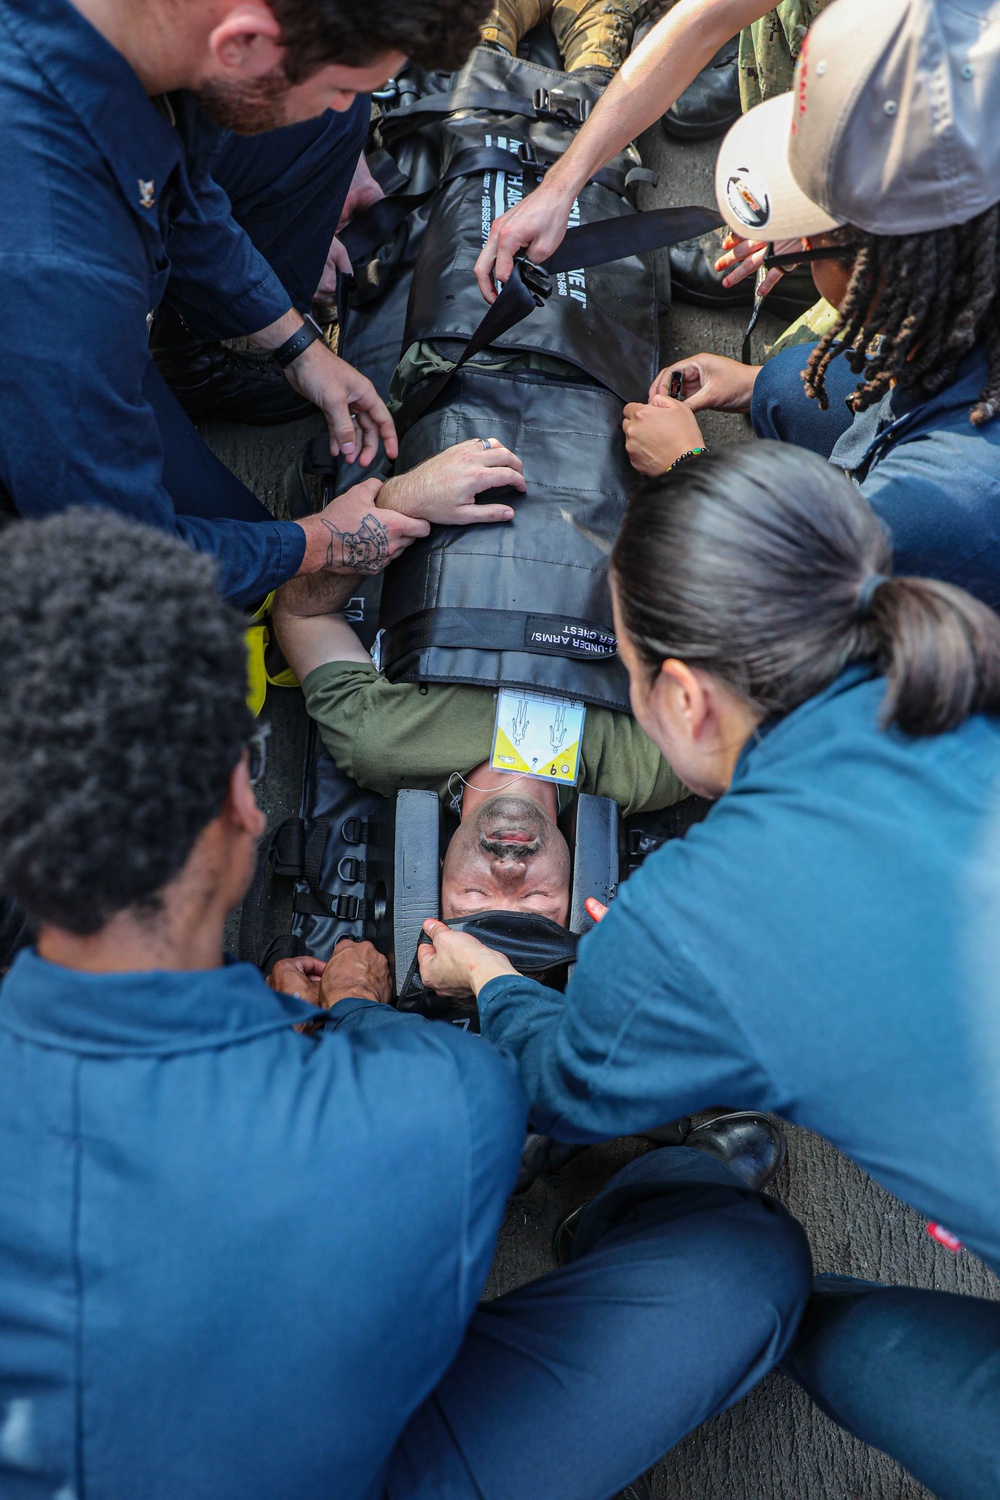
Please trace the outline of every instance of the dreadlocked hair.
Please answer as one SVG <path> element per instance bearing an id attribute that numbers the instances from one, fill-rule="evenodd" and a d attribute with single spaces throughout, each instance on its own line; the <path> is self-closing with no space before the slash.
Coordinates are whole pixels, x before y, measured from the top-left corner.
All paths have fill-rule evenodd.
<path id="1" fill-rule="evenodd" d="M 836 232 L 845 242 L 844 263 L 853 269 L 838 323 L 819 338 L 803 374 L 806 393 L 827 410 L 826 372 L 833 358 L 842 352 L 853 372 L 864 377 L 846 403 L 856 413 L 879 402 L 894 382 L 916 398 L 933 395 L 952 381 L 960 361 L 978 344 L 985 344 L 988 362 L 987 380 L 970 412 L 971 423 L 982 426 L 1000 412 L 1000 202 L 967 223 L 925 233 L 896 236 L 873 235 L 849 226 Z"/>

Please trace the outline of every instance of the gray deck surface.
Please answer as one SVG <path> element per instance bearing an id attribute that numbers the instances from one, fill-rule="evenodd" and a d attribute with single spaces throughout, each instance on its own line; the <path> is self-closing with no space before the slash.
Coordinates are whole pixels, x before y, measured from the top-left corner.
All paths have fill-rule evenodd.
<path id="1" fill-rule="evenodd" d="M 915 1500 L 928 1493 L 886 1457 L 857 1443 L 819 1413 L 796 1387 L 776 1373 L 735 1408 L 690 1435 L 654 1470 L 653 1485 L 657 1500 Z M 789 1157 L 776 1185 L 777 1195 L 806 1226 L 817 1269 L 1000 1299 L 1000 1282 L 967 1251 L 954 1256 L 930 1241 L 920 1220 L 822 1139 L 795 1128 L 789 1130 Z M 554 1177 L 540 1178 L 525 1196 L 512 1201 L 504 1224 L 486 1294 L 493 1296 L 554 1268 L 550 1245 L 553 1227 L 568 1210 L 589 1197 L 625 1162 L 651 1146 L 646 1141 L 628 1140 L 589 1149 Z M 314 419 L 271 430 L 218 424 L 204 429 L 215 451 L 274 509 L 283 467 L 320 424 Z M 273 690 L 264 714 L 273 725 L 263 803 L 275 821 L 297 812 L 305 725 L 299 694 Z M 661 171 L 660 186 L 647 192 L 644 206 L 713 201 L 711 178 L 715 144 L 676 146 L 655 130 L 643 141 L 646 162 Z M 663 362 L 707 349 L 739 357 L 743 322 L 737 313 L 704 313 L 679 305 L 669 313 L 663 347 Z M 749 440 L 742 418 L 710 415 L 703 425 L 710 443 Z M 764 318 L 763 336 L 773 338 L 782 325 Z M 547 1500 L 544 1495 L 526 1494 L 520 1500 Z M 942 1121 L 928 1121 L 928 1129 L 942 1129 Z"/>

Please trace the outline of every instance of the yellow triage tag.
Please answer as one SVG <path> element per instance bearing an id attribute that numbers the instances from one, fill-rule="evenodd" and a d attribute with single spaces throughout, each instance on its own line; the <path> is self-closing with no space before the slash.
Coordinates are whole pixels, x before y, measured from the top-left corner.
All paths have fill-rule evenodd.
<path id="1" fill-rule="evenodd" d="M 498 697 L 492 750 L 490 764 L 493 769 L 514 772 L 562 784 L 575 785 L 579 778 L 582 742 L 586 708 L 584 703 L 558 696 L 528 690 L 501 688 Z"/>

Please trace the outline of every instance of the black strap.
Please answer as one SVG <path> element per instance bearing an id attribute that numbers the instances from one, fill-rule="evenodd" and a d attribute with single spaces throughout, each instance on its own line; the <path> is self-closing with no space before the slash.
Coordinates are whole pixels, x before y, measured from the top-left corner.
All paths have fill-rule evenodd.
<path id="1" fill-rule="evenodd" d="M 390 139 L 419 128 L 432 121 L 462 110 L 475 110 L 530 118 L 549 117 L 553 111 L 537 106 L 535 100 L 503 90 L 483 88 L 468 84 L 443 94 L 426 95 L 412 103 L 387 111 L 379 120 L 380 131 L 384 139 Z M 586 112 L 581 108 L 579 121 L 571 121 L 567 115 L 567 123 L 581 123 Z"/>
<path id="2" fill-rule="evenodd" d="M 268 943 L 255 961 L 265 977 L 269 977 L 276 963 L 282 959 L 301 956 L 304 950 L 301 940 L 293 934 L 276 934 Z"/>
<path id="3" fill-rule="evenodd" d="M 387 243 L 404 219 L 440 191 L 443 186 L 459 177 L 494 170 L 503 170 L 519 173 L 525 171 L 525 165 L 515 152 L 499 147 L 478 146 L 464 149 L 457 154 L 447 170 L 429 189 L 415 193 L 398 193 L 394 196 L 388 196 L 371 205 L 341 232 L 339 239 L 345 247 L 354 266 L 362 265 L 383 245 Z"/>
<path id="4" fill-rule="evenodd" d="M 646 211 L 579 225 L 568 230 L 560 246 L 542 265 L 545 270 L 552 273 L 585 268 L 632 255 L 674 245 L 684 240 L 697 237 L 722 225 L 724 220 L 717 210 L 696 205 L 690 205 Z"/>
<path id="5" fill-rule="evenodd" d="M 354 267 L 365 264 L 380 247 L 388 243 L 403 221 L 449 183 L 463 176 L 473 176 L 491 171 L 505 171 L 515 176 L 534 175 L 541 178 L 553 163 L 540 162 L 529 153 L 492 146 L 475 146 L 459 151 L 447 169 L 431 188 L 417 193 L 396 192 L 371 205 L 347 225 L 339 236 Z M 609 168 L 602 169 L 590 179 L 622 197 L 628 187 L 639 182 L 657 183 L 658 174 L 641 167 L 633 167 L 627 173 Z"/>
<path id="6" fill-rule="evenodd" d="M 617 659 L 617 640 L 605 627 L 574 617 L 492 609 L 446 607 L 416 613 L 385 629 L 380 642 L 381 660 L 391 681 L 391 663 L 432 647 L 528 652 L 599 664 Z"/>
<path id="7" fill-rule="evenodd" d="M 551 285 L 531 263 L 522 260 L 516 263 L 514 271 L 494 303 L 489 306 L 482 320 L 453 366 L 449 369 L 419 385 L 406 402 L 396 421 L 397 432 L 403 433 L 437 400 L 460 368 L 477 353 L 481 352 L 524 319 L 551 294 Z"/>
<path id="8" fill-rule="evenodd" d="M 579 936 L 547 918 L 528 911 L 481 911 L 466 917 L 445 920 L 445 925 L 454 931 L 469 933 L 487 946 L 504 954 L 520 974 L 542 975 L 576 961 Z M 400 1000 L 413 998 L 424 991 L 416 953 L 399 990 Z M 418 940 L 418 949 L 433 940 L 422 931 Z"/>
<path id="9" fill-rule="evenodd" d="M 271 352 L 270 360 L 283 371 L 307 348 L 314 342 L 323 338 L 323 331 L 312 317 L 307 313 L 301 326 L 292 336 Z"/>
<path id="10" fill-rule="evenodd" d="M 559 248 L 539 267 L 523 259 L 515 261 L 514 271 L 486 313 L 452 368 L 420 384 L 406 401 L 396 421 L 397 431 L 403 433 L 439 398 L 457 371 L 469 360 L 522 321 L 552 293 L 548 273 L 589 267 L 700 236 L 725 222 L 717 211 L 699 206 L 686 206 L 635 213 L 569 228 Z"/>
<path id="11" fill-rule="evenodd" d="M 750 365 L 752 361 L 752 336 L 755 330 L 766 299 L 755 295 L 753 307 L 744 335 L 741 351 L 741 362 L 745 365 Z"/>

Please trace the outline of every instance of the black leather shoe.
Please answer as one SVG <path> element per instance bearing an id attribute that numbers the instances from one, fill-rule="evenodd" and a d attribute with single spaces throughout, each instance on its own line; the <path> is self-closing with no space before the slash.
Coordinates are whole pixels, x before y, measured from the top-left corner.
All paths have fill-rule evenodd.
<path id="1" fill-rule="evenodd" d="M 718 230 L 674 245 L 669 251 L 672 293 L 675 300 L 706 308 L 751 308 L 754 300 L 754 277 L 750 276 L 728 288 L 723 286 L 721 276 L 715 269 L 715 261 L 723 254 L 722 241 L 726 231 Z M 790 321 L 815 304 L 819 297 L 808 268 L 804 267 L 784 274 L 765 300 L 765 308 Z"/>
<path id="2" fill-rule="evenodd" d="M 773 1115 L 748 1111 L 732 1111 L 718 1114 L 693 1129 L 688 1129 L 681 1140 L 672 1139 L 665 1149 L 676 1144 L 703 1151 L 726 1164 L 745 1185 L 759 1191 L 773 1179 L 785 1159 L 786 1152 L 785 1139 L 781 1123 Z M 559 1266 L 567 1265 L 571 1257 L 573 1241 L 580 1218 L 588 1204 L 584 1202 L 559 1221 L 553 1235 L 553 1254 Z"/>
<path id="3" fill-rule="evenodd" d="M 161 374 L 193 421 L 222 420 L 272 426 L 301 418 L 317 410 L 312 403 L 299 395 L 265 353 L 234 351 L 218 342 L 204 340 L 190 330 L 174 310 L 162 306 L 153 317 L 149 345 Z"/>
<path id="4" fill-rule="evenodd" d="M 741 106 L 738 67 L 739 37 L 724 45 L 684 91 L 662 118 L 663 130 L 673 139 L 692 141 L 722 136 L 741 115 Z"/>
<path id="5" fill-rule="evenodd" d="M 685 1147 L 701 1150 L 725 1163 L 746 1186 L 759 1191 L 771 1182 L 782 1164 L 786 1153 L 785 1139 L 781 1123 L 772 1115 L 747 1111 L 723 1113 L 695 1127 L 682 1142 Z"/>

